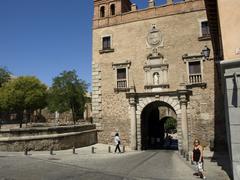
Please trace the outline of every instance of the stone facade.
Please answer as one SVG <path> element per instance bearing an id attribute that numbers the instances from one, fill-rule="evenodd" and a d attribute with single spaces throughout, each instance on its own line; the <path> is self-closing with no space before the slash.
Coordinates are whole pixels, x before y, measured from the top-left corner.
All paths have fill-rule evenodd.
<path id="1" fill-rule="evenodd" d="M 215 96 L 215 67 L 213 59 L 211 41 L 209 37 L 202 37 L 201 22 L 207 19 L 203 0 L 185 1 L 174 5 L 170 0 L 166 5 L 155 7 L 153 1 L 149 2 L 149 7 L 142 10 L 137 10 L 135 4 L 131 4 L 128 0 L 125 1 L 121 0 L 94 0 L 94 7 L 93 30 L 93 65 L 92 69 L 93 81 L 92 101 L 93 117 L 93 121 L 101 131 L 99 134 L 99 142 L 112 143 L 112 137 L 117 130 L 120 134 L 124 144 L 131 145 L 133 149 L 142 149 L 141 144 L 142 144 L 141 129 L 144 128 L 142 122 L 142 115 L 145 107 L 154 102 L 161 102 L 175 111 L 178 124 L 178 136 L 179 148 L 188 151 L 194 138 L 199 138 L 204 146 L 208 147 L 210 140 L 214 140 L 215 132 L 216 113 Z M 200 74 L 194 76 L 189 69 L 193 62 L 198 62 L 201 70 Z M 211 49 L 210 57 L 206 58 L 201 52 L 205 45 Z M 125 76 L 123 82 L 119 81 L 118 74 L 120 69 L 124 69 Z M 115 3 L 115 8 L 114 15 L 110 6 Z M 104 9 L 106 12 L 102 18 L 100 11 Z M 109 48 L 103 49 L 104 43 L 108 43 Z M 104 37 L 108 37 L 111 42 L 105 42 Z"/>

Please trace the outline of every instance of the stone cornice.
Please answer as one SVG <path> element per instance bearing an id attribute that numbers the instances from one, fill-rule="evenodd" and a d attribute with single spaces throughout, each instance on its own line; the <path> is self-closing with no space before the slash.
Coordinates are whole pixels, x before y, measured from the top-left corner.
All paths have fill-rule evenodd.
<path id="1" fill-rule="evenodd" d="M 234 60 L 224 60 L 219 62 L 222 68 L 225 68 L 235 66 L 239 67 L 240 65 L 240 59 L 236 59 Z"/>
<path id="2" fill-rule="evenodd" d="M 128 98 L 137 97 L 148 97 L 163 96 L 175 96 L 179 97 L 179 95 L 184 95 L 188 96 L 192 94 L 192 91 L 190 90 L 177 90 L 175 91 L 171 91 L 155 92 L 151 92 L 135 93 L 126 93 L 126 97 Z"/>
<path id="3" fill-rule="evenodd" d="M 169 67 L 169 64 L 165 64 L 167 63 L 163 64 L 155 64 L 151 65 L 153 64 L 146 65 L 143 67 L 144 69 L 147 68 L 152 68 L 165 67 Z"/>
<path id="4" fill-rule="evenodd" d="M 7 142 L 18 141 L 22 141 L 39 140 L 48 139 L 63 138 L 68 136 L 72 136 L 84 134 L 99 131 L 95 129 L 91 130 L 88 130 L 80 132 L 71 132 L 59 134 L 54 134 L 38 135 L 27 136 L 11 137 L 2 137 L 0 138 L 0 142 Z"/>

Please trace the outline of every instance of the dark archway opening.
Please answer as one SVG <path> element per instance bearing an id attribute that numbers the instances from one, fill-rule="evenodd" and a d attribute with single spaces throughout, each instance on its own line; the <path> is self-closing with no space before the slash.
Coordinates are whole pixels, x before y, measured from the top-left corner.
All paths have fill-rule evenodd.
<path id="1" fill-rule="evenodd" d="M 176 128 L 166 130 L 167 125 L 169 128 L 169 120 L 174 121 L 174 119 L 176 123 L 176 114 L 173 108 L 168 104 L 164 102 L 158 101 L 157 101 L 147 105 L 143 110 L 141 116 L 141 128 L 142 146 L 142 150 L 155 149 L 164 149 L 177 150 L 178 148 L 177 132 Z"/>

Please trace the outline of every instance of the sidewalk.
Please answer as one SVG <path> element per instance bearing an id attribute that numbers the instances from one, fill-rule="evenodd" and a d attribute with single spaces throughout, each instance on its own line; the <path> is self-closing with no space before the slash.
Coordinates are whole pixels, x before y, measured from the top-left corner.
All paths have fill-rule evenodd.
<path id="1" fill-rule="evenodd" d="M 229 174 L 230 168 L 228 165 L 226 154 L 221 154 L 221 153 L 217 155 L 218 157 L 216 157 L 216 153 L 205 149 L 204 152 L 204 175 L 208 178 L 206 179 L 221 180 L 230 180 Z M 189 165 L 194 171 L 195 169 L 194 165 L 191 164 L 191 160 L 187 161 L 179 155 L 185 163 Z M 218 162 L 222 161 L 221 162 L 221 163 Z M 223 165 L 224 167 L 221 166 Z M 215 159 L 217 158 L 217 160 Z"/>

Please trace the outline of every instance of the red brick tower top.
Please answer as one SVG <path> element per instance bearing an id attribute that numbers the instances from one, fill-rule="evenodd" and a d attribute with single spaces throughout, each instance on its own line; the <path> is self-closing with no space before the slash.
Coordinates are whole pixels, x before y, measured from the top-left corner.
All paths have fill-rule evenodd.
<path id="1" fill-rule="evenodd" d="M 131 4 L 132 4 L 130 0 L 94 0 L 94 19 L 98 19 L 118 15 L 125 12 L 131 11 Z"/>

